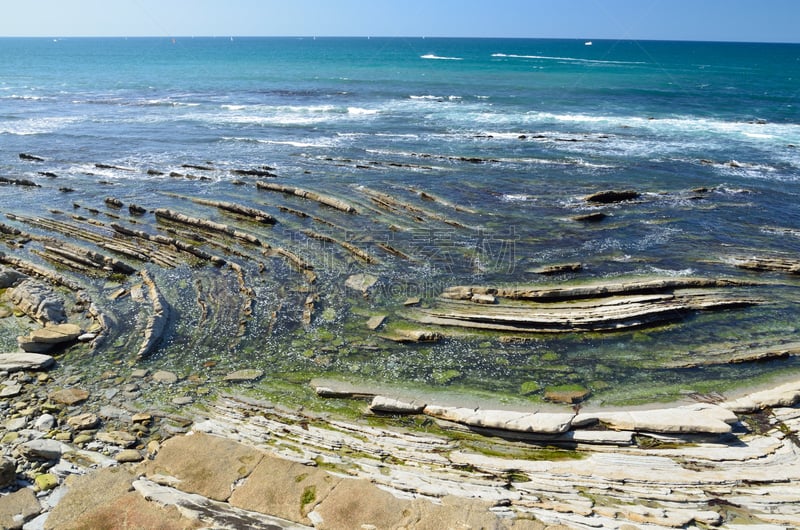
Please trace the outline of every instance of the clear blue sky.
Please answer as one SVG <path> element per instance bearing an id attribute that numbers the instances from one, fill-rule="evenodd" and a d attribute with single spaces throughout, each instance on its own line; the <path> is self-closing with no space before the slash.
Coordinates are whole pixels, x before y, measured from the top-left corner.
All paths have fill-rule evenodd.
<path id="1" fill-rule="evenodd" d="M 0 36 L 310 36 L 431 36 L 566 38 L 597 39 L 642 39 L 800 42 L 800 0 L 8 0 L 2 3 L 0 19 Z"/>

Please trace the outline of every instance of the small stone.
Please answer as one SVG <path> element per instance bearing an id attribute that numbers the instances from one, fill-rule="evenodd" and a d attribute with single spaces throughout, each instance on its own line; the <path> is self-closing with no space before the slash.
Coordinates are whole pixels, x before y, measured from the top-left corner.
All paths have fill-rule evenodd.
<path id="1" fill-rule="evenodd" d="M 134 378 L 139 379 L 143 378 L 147 376 L 148 372 L 146 369 L 136 369 L 131 372 L 131 377 Z"/>
<path id="2" fill-rule="evenodd" d="M 56 418 L 51 414 L 47 413 L 43 414 L 36 419 L 34 423 L 34 428 L 41 431 L 49 431 L 54 428 L 56 422 Z"/>
<path id="3" fill-rule="evenodd" d="M 157 382 L 167 384 L 172 384 L 177 383 L 178 379 L 177 375 L 171 372 L 161 370 L 156 372 L 152 375 L 152 379 Z"/>
<path id="4" fill-rule="evenodd" d="M 4 426 L 7 431 L 14 432 L 20 431 L 26 427 L 28 420 L 24 415 L 20 417 L 10 419 L 5 422 Z"/>
<path id="5" fill-rule="evenodd" d="M 98 440 L 102 442 L 126 448 L 130 447 L 136 443 L 137 439 L 134 435 L 124 431 L 111 431 L 109 432 L 100 432 L 94 437 Z"/>
<path id="6" fill-rule="evenodd" d="M 254 369 L 244 369 L 229 374 L 224 377 L 224 381 L 237 382 L 243 382 L 254 381 L 261 378 L 264 374 L 264 372 L 260 370 Z"/>
<path id="7" fill-rule="evenodd" d="M 133 449 L 127 449 L 118 453 L 115 457 L 115 461 L 122 463 L 130 463 L 141 462 L 144 458 L 141 453 L 137 450 Z"/>
<path id="8" fill-rule="evenodd" d="M 97 338 L 97 334 L 93 333 L 85 333 L 77 337 L 78 342 L 90 342 L 96 339 Z"/>
<path id="9" fill-rule="evenodd" d="M 70 432 L 66 432 L 62 431 L 62 432 L 55 433 L 57 434 L 52 438 L 54 439 L 61 442 L 70 442 L 72 439 L 72 435 Z"/>
<path id="10" fill-rule="evenodd" d="M 67 424 L 77 431 L 86 430 L 94 428 L 98 425 L 99 419 L 94 413 L 84 413 L 68 418 L 67 420 Z"/>
<path id="11" fill-rule="evenodd" d="M 74 438 L 73 443 L 77 445 L 83 445 L 90 442 L 94 440 L 94 436 L 90 434 L 84 433 L 78 435 Z"/>
<path id="12" fill-rule="evenodd" d="M 415 306 L 420 304 L 421 300 L 419 297 L 408 297 L 403 303 L 404 306 Z"/>
<path id="13" fill-rule="evenodd" d="M 145 424 L 152 422 L 152 415 L 148 413 L 137 413 L 132 416 L 132 423 Z"/>
<path id="14" fill-rule="evenodd" d="M 20 394 L 22 390 L 22 385 L 15 383 L 10 383 L 3 387 L 0 391 L 0 398 L 5 398 L 14 397 Z"/>
<path id="15" fill-rule="evenodd" d="M 180 397 L 177 397 L 172 400 L 173 405 L 182 406 L 190 404 L 194 402 L 193 398 L 192 398 L 188 396 L 184 396 Z"/>
<path id="16" fill-rule="evenodd" d="M 70 406 L 80 403 L 86 400 L 90 395 L 88 391 L 78 388 L 69 388 L 53 392 L 49 396 L 50 399 L 55 402 Z"/>
<path id="17" fill-rule="evenodd" d="M 53 489 L 58 486 L 58 479 L 55 475 L 48 473 L 38 475 L 34 478 L 34 482 L 35 488 L 39 491 L 47 491 Z"/>

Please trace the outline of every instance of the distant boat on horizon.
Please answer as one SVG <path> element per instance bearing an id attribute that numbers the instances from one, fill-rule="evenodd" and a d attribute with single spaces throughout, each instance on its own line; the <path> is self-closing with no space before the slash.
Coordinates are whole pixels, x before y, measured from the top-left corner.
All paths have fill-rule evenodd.
<path id="1" fill-rule="evenodd" d="M 583 44 L 586 46 L 592 46 L 593 44 L 593 42 L 591 41 L 587 41 Z"/>

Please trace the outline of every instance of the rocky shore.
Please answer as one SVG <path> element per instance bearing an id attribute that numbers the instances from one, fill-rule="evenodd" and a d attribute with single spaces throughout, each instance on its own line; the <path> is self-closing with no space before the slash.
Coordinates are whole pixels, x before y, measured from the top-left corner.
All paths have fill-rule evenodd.
<path id="1" fill-rule="evenodd" d="M 75 199 L 75 189 L 15 180 L 2 183 L 46 195 L 57 206 L 36 214 L 9 211 L 0 225 L 0 478 L 0 528 L 44 529 L 219 528 L 507 528 L 729 528 L 780 529 L 800 526 L 800 383 L 794 378 L 769 390 L 740 395 L 687 390 L 677 405 L 612 409 L 591 398 L 612 386 L 614 370 L 686 371 L 791 360 L 800 353 L 795 324 L 798 261 L 794 256 L 744 253 L 709 256 L 713 264 L 700 274 L 596 272 L 606 257 L 557 263 L 532 253 L 518 260 L 527 267 L 517 275 L 487 274 L 484 230 L 501 224 L 492 213 L 457 204 L 426 190 L 371 184 L 319 191 L 310 180 L 301 187 L 276 182 L 272 167 L 224 170 L 240 178 L 223 191 L 184 187 L 149 195 L 146 202 L 88 192 Z M 549 221 L 564 231 L 614 231 L 652 218 L 659 196 L 632 190 L 606 190 L 575 198 Z M 470 377 L 514 378 L 517 403 L 492 403 L 448 386 L 469 372 L 469 363 L 497 364 L 498 371 L 474 372 Z M 379 380 L 375 371 L 395 369 L 442 391 L 431 395 L 311 378 L 330 367 L 359 381 Z M 620 334 L 620 359 L 579 359 L 555 352 L 561 336 L 590 347 Z M 210 163 L 147 170 L 147 176 L 204 184 L 223 171 Z M 696 189 L 669 199 L 678 204 L 706 201 L 714 190 Z M 256 385 L 274 375 L 276 403 L 269 403 Z M 54 177 L 58 169 L 39 156 L 19 156 Z M 652 328 L 691 347 L 672 347 L 647 335 Z M 132 176 L 143 169 L 97 163 L 96 168 Z M 431 161 L 470 165 L 492 161 L 448 157 Z M 739 321 L 748 325 L 746 340 L 739 339 Z M 437 265 L 447 270 L 427 285 Z M 201 172 L 199 179 L 179 169 Z"/>
<path id="2" fill-rule="evenodd" d="M 495 410 L 423 403 L 319 384 L 317 392 L 364 402 L 363 420 L 348 420 L 228 395 L 197 408 L 184 401 L 182 415 L 130 409 L 126 400 L 148 385 L 174 385 L 178 378 L 168 372 L 139 373 L 140 382 L 115 389 L 111 375 L 100 408 L 75 376 L 72 386 L 56 390 L 47 370 L 52 365 L 45 354 L 3 354 L 0 359 L 3 370 L 0 485 L 0 527 L 9 529 L 256 528 L 272 529 L 429 528 L 502 528 L 513 529 L 578 528 L 793 528 L 800 522 L 800 381 L 788 382 L 775 388 L 728 399 L 722 397 L 667 407 L 624 410 Z"/>

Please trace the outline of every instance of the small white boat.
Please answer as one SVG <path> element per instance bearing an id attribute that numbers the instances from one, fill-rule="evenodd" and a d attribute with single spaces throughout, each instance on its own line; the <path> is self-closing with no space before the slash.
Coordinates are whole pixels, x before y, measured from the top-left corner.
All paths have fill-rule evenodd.
<path id="1" fill-rule="evenodd" d="M 593 45 L 592 41 L 587 41 L 583 44 L 586 46 L 591 46 Z"/>

